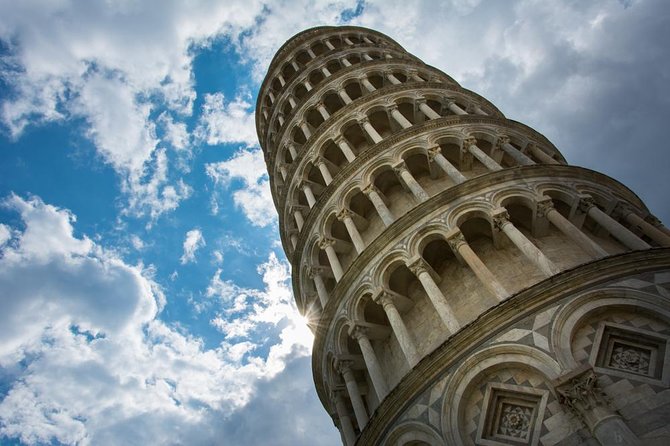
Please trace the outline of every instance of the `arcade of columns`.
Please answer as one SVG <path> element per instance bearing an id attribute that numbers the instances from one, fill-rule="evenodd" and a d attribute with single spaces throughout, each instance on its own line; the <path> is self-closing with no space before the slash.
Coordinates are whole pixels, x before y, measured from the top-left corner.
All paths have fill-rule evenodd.
<path id="1" fill-rule="evenodd" d="M 604 174 L 568 165 L 550 141 L 529 127 L 507 119 L 494 105 L 411 55 L 389 37 L 371 30 L 353 27 L 319 27 L 298 34 L 278 50 L 259 93 L 256 117 L 259 137 L 266 158 L 274 201 L 279 213 L 281 237 L 292 266 L 295 300 L 314 332 L 313 371 L 318 395 L 339 429 L 344 444 L 435 445 L 481 444 L 486 445 L 665 444 L 670 415 L 670 373 L 666 341 L 670 335 L 670 255 L 670 233 L 629 189 Z"/>

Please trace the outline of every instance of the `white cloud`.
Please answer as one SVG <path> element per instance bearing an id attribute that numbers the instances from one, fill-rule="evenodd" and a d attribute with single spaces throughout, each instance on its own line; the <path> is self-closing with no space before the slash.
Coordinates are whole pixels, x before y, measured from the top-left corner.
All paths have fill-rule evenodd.
<path id="1" fill-rule="evenodd" d="M 11 228 L 8 226 L 0 223 L 0 248 L 11 239 L 12 235 Z"/>
<path id="2" fill-rule="evenodd" d="M 205 246 L 206 244 L 205 240 L 202 234 L 201 230 L 196 228 L 191 230 L 186 233 L 185 239 L 183 243 L 183 253 L 180 259 L 181 265 L 191 262 L 195 262 L 195 255 L 197 250 Z"/>
<path id="3" fill-rule="evenodd" d="M 138 250 L 139 251 L 143 250 L 145 248 L 145 244 L 143 240 L 138 236 L 136 234 L 132 234 L 130 238 L 130 242 L 134 249 Z"/>
<path id="4" fill-rule="evenodd" d="M 233 179 L 241 179 L 243 187 L 234 191 L 232 195 L 235 204 L 240 207 L 252 224 L 262 227 L 266 226 L 276 221 L 276 214 L 267 177 L 267 171 L 261 149 L 245 149 L 237 152 L 230 160 L 206 164 L 206 174 L 218 184 L 228 187 Z"/>
<path id="5" fill-rule="evenodd" d="M 213 94 L 205 94 L 202 112 L 198 126 L 195 132 L 196 136 L 199 140 L 204 141 L 209 145 L 232 143 L 244 143 L 248 146 L 258 145 L 253 107 L 248 101 L 240 96 L 227 103 L 222 93 L 218 92 Z"/>
<path id="6" fill-rule="evenodd" d="M 12 137 L 18 138 L 29 124 L 84 117 L 88 137 L 93 141 L 101 158 L 117 171 L 131 202 L 142 202 L 141 206 L 130 205 L 130 212 L 146 213 L 154 217 L 174 209 L 179 204 L 180 189 L 186 187 L 173 178 L 166 178 L 164 197 L 146 200 L 146 189 L 139 178 L 151 175 L 152 161 L 161 141 L 156 136 L 156 119 L 150 114 L 159 106 L 179 116 L 190 116 L 195 95 L 192 62 L 197 48 L 207 46 L 213 38 L 223 35 L 234 37 L 242 30 L 252 26 L 263 5 L 260 0 L 233 0 L 225 2 L 206 0 L 185 3 L 154 0 L 139 2 L 90 2 L 81 0 L 68 2 L 23 1 L 18 3 L 0 3 L 0 38 L 10 49 L 2 58 L 0 77 L 12 89 L 0 106 L 0 120 Z M 180 150 L 187 145 L 182 124 L 167 122 L 165 141 Z"/>
<path id="7" fill-rule="evenodd" d="M 309 338 L 292 305 L 288 285 L 288 267 L 273 256 L 259 268 L 265 284 L 262 290 L 245 290 L 259 300 L 260 310 L 252 310 L 251 328 L 269 347 L 261 353 L 253 339 L 228 339 L 216 349 L 205 349 L 201 341 L 160 321 L 157 316 L 164 299 L 158 285 L 148 276 L 149 271 L 128 264 L 86 237 L 74 237 L 73 214 L 33 198 L 27 200 L 12 195 L 5 204 L 20 214 L 25 228 L 14 232 L 16 243 L 4 246 L 0 260 L 0 365 L 12 373 L 6 384 L 8 391 L 0 403 L 0 436 L 16 438 L 27 444 L 59 442 L 66 444 L 190 444 L 235 443 L 240 434 L 248 438 L 249 444 L 261 444 L 269 433 L 226 421 L 260 415 L 246 410 L 265 410 L 266 428 L 287 434 L 275 444 L 286 445 L 332 444 L 336 437 L 332 428 L 315 418 L 315 429 L 324 435 L 316 440 L 288 426 L 273 412 L 282 410 L 275 400 L 271 406 L 259 409 L 259 388 L 275 379 L 293 383 L 300 376 L 299 397 L 308 418 L 320 406 L 312 392 L 309 374 L 292 366 L 309 352 Z M 291 408 L 293 395 L 284 395 Z"/>
<path id="8" fill-rule="evenodd" d="M 179 151 L 187 151 L 190 146 L 190 135 L 184 122 L 176 122 L 173 117 L 164 112 L 159 117 L 159 121 L 164 127 L 165 136 L 164 137 L 167 142 L 174 148 Z"/>

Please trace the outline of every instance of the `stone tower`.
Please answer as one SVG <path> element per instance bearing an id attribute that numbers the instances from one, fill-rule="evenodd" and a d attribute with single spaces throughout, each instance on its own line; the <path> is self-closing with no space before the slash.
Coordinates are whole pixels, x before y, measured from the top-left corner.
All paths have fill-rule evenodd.
<path id="1" fill-rule="evenodd" d="M 599 445 L 668 444 L 670 417 L 670 234 L 630 189 L 601 173 L 569 165 L 550 140 L 526 125 L 507 119 L 493 104 L 412 55 L 386 35 L 358 27 L 318 27 L 296 35 L 278 50 L 259 93 L 256 114 L 257 130 L 267 165 L 283 243 L 292 266 L 295 300 L 314 332 L 313 373 L 318 395 L 340 431 L 345 445 Z"/>

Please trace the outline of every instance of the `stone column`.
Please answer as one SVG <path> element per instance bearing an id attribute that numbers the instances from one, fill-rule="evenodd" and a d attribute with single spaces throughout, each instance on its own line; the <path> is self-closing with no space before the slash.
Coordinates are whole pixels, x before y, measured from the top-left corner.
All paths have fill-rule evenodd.
<path id="1" fill-rule="evenodd" d="M 297 73 L 300 69 L 300 68 L 296 61 L 294 60 L 292 60 L 291 63 L 292 66 Z"/>
<path id="2" fill-rule="evenodd" d="M 420 101 L 418 107 L 426 116 L 426 117 L 432 120 L 433 119 L 437 119 L 441 117 L 438 113 L 433 110 L 425 101 Z"/>
<path id="3" fill-rule="evenodd" d="M 535 144 L 534 143 L 530 143 L 526 145 L 526 150 L 533 154 L 541 163 L 548 164 L 561 164 L 556 160 L 554 159 Z"/>
<path id="4" fill-rule="evenodd" d="M 609 406 L 604 393 L 599 387 L 594 370 L 588 364 L 553 381 L 558 401 L 581 419 L 601 445 L 606 446 L 614 445 L 629 446 L 638 446 L 642 444 L 618 413 Z"/>
<path id="5" fill-rule="evenodd" d="M 330 77 L 332 75 L 329 70 L 325 67 L 322 67 L 321 70 L 325 77 Z"/>
<path id="6" fill-rule="evenodd" d="M 285 163 L 280 163 L 279 166 L 279 170 L 283 180 L 286 180 L 288 174 L 287 167 Z"/>
<path id="7" fill-rule="evenodd" d="M 393 104 L 395 105 L 390 106 L 389 109 L 390 114 L 397 123 L 404 129 L 408 128 L 412 126 L 412 123 L 408 120 L 402 114 L 398 109 L 397 105 Z"/>
<path id="8" fill-rule="evenodd" d="M 291 107 L 291 109 L 295 108 L 297 104 L 292 96 L 288 96 L 288 100 Z"/>
<path id="9" fill-rule="evenodd" d="M 423 202 L 429 199 L 429 196 L 422 187 L 416 180 L 411 173 L 407 168 L 403 161 L 393 166 L 393 170 L 403 183 L 407 186 L 414 196 L 419 202 Z"/>
<path id="10" fill-rule="evenodd" d="M 326 185 L 326 186 L 330 184 L 331 183 L 333 179 L 331 174 L 323 158 L 319 157 L 316 161 L 315 163 L 317 166 L 323 178 Z"/>
<path id="11" fill-rule="evenodd" d="M 339 135 L 334 140 L 335 144 L 339 147 L 348 162 L 351 162 L 355 160 L 355 155 L 352 150 L 343 136 Z"/>
<path id="12" fill-rule="evenodd" d="M 373 141 L 374 144 L 381 142 L 383 138 L 381 136 L 371 124 L 367 116 L 365 116 L 358 120 L 359 124 Z"/>
<path id="13" fill-rule="evenodd" d="M 467 115 L 467 112 L 458 106 L 455 102 L 451 100 L 447 102 L 447 105 L 450 111 L 457 115 Z"/>
<path id="14" fill-rule="evenodd" d="M 283 126 L 284 122 L 285 122 L 283 117 L 281 114 L 277 116 L 277 118 L 279 122 L 280 126 Z"/>
<path id="15" fill-rule="evenodd" d="M 303 84 L 308 92 L 312 90 L 313 88 L 311 84 L 308 80 L 304 80 L 303 83 Z"/>
<path id="16" fill-rule="evenodd" d="M 349 67 L 353 64 L 350 63 L 346 57 L 342 57 L 340 60 L 345 67 Z"/>
<path id="17" fill-rule="evenodd" d="M 307 51 L 308 55 L 312 58 L 310 59 L 315 59 L 317 57 L 316 55 L 311 48 L 307 48 Z"/>
<path id="18" fill-rule="evenodd" d="M 354 44 L 348 37 L 344 37 L 343 40 L 347 45 L 353 46 Z"/>
<path id="19" fill-rule="evenodd" d="M 344 103 L 346 105 L 351 104 L 349 103 L 354 102 L 352 100 L 347 93 L 344 88 L 341 88 L 336 91 Z"/>
<path id="20" fill-rule="evenodd" d="M 346 442 L 346 446 L 354 446 L 356 439 L 355 431 L 352 424 L 351 419 L 347 411 L 346 406 L 342 397 L 341 393 L 339 391 L 335 392 L 333 398 L 336 409 L 337 414 L 340 421 L 343 433 L 344 438 Z"/>
<path id="21" fill-rule="evenodd" d="M 430 266 L 427 265 L 422 257 L 417 256 L 406 263 L 407 267 L 420 281 L 428 297 L 443 323 L 451 335 L 460 329 L 460 325 L 451 306 L 447 302 L 445 297 L 431 275 L 429 271 Z"/>
<path id="22" fill-rule="evenodd" d="M 272 91 L 270 89 L 268 92 L 268 95 L 270 99 L 272 104 L 274 104 L 275 100 L 275 97 Z"/>
<path id="23" fill-rule="evenodd" d="M 563 216 L 553 207 L 553 203 L 548 196 L 538 203 L 538 208 L 537 215 L 539 219 L 543 216 L 564 234 L 571 239 L 584 251 L 596 259 L 608 256 L 606 251 Z"/>
<path id="24" fill-rule="evenodd" d="M 360 392 L 359 388 L 352 371 L 351 366 L 353 365 L 352 361 L 342 361 L 338 360 L 337 369 L 344 379 L 345 383 L 354 411 L 359 428 L 362 431 L 368 421 L 368 416 Z"/>
<path id="25" fill-rule="evenodd" d="M 392 84 L 396 85 L 402 83 L 391 73 L 385 73 L 385 74 L 387 78 L 391 83 Z"/>
<path id="26" fill-rule="evenodd" d="M 328 39 L 324 39 L 323 43 L 324 43 L 327 48 L 332 51 L 332 50 L 336 49 L 335 48 L 332 44 Z"/>
<path id="27" fill-rule="evenodd" d="M 670 247 L 670 237 L 662 231 L 657 228 L 640 217 L 635 212 L 628 204 L 621 202 L 617 204 L 615 212 L 620 215 L 623 219 L 631 225 L 639 227 L 646 236 L 653 240 L 661 246 L 666 247 Z"/>
<path id="28" fill-rule="evenodd" d="M 311 208 L 313 208 L 316 203 L 316 198 L 311 188 L 307 183 L 303 183 L 301 187 L 306 198 L 309 206 Z"/>
<path id="29" fill-rule="evenodd" d="M 430 162 L 435 161 L 437 164 L 447 175 L 454 183 L 459 184 L 467 180 L 467 178 L 460 173 L 460 171 L 443 156 L 440 146 L 436 146 L 428 149 L 428 157 Z"/>
<path id="30" fill-rule="evenodd" d="M 385 291 L 381 290 L 373 299 L 382 306 L 388 318 L 394 334 L 397 338 L 406 360 L 412 369 L 418 362 L 420 358 L 413 341 L 412 340 L 401 316 L 394 304 L 391 296 Z"/>
<path id="31" fill-rule="evenodd" d="M 278 74 L 277 77 L 280 83 L 281 87 L 283 87 L 287 84 L 286 83 L 285 79 L 284 79 L 282 74 Z"/>
<path id="32" fill-rule="evenodd" d="M 297 151 L 294 145 L 289 143 L 288 145 L 288 149 L 292 159 L 292 161 L 294 161 L 296 160 L 298 156 Z"/>
<path id="33" fill-rule="evenodd" d="M 325 251 L 328 259 L 336 281 L 340 282 L 339 281 L 343 275 L 343 270 L 340 263 L 336 252 L 334 248 L 335 240 L 331 238 L 326 237 L 322 237 L 319 242 L 319 247 Z"/>
<path id="34" fill-rule="evenodd" d="M 455 228 L 448 232 L 445 237 L 454 254 L 459 257 L 465 262 L 485 288 L 487 288 L 496 299 L 502 300 L 509 295 L 506 289 L 500 284 L 496 278 L 471 248 L 467 242 L 459 229 Z"/>
<path id="35" fill-rule="evenodd" d="M 543 252 L 539 249 L 519 231 L 513 223 L 509 220 L 509 216 L 506 210 L 504 208 L 494 211 L 492 217 L 493 221 L 496 228 L 504 233 L 529 261 L 530 261 L 548 277 L 558 274 L 561 271 L 545 256 Z"/>
<path id="36" fill-rule="evenodd" d="M 364 76 L 360 78 L 361 85 L 362 84 L 368 92 L 374 92 L 376 89 L 370 82 L 367 78 L 367 77 Z"/>
<path id="37" fill-rule="evenodd" d="M 299 124 L 300 127 L 304 134 L 306 140 L 308 140 L 309 139 L 311 135 L 311 131 L 309 128 L 309 127 L 305 121 L 301 121 Z"/>
<path id="38" fill-rule="evenodd" d="M 669 229 L 663 225 L 661 221 L 656 217 L 650 214 L 645 218 L 645 222 L 646 221 L 657 229 L 669 236 L 670 236 L 670 229 Z"/>
<path id="39" fill-rule="evenodd" d="M 410 74 L 410 78 L 415 81 L 420 82 L 424 82 L 424 79 L 419 76 L 417 71 L 411 71 Z"/>
<path id="40" fill-rule="evenodd" d="M 351 239 L 358 254 L 360 254 L 365 248 L 365 244 L 361 237 L 359 232 L 352 218 L 351 211 L 347 209 L 343 209 L 338 212 L 336 217 L 343 222 Z"/>
<path id="41" fill-rule="evenodd" d="M 368 330 L 364 327 L 358 326 L 354 326 L 350 333 L 358 342 L 369 374 L 377 396 L 380 403 L 385 397 L 389 391 L 388 385 L 383 375 L 382 370 L 368 336 Z"/>
<path id="42" fill-rule="evenodd" d="M 482 163 L 487 169 L 491 171 L 495 171 L 502 170 L 502 167 L 494 160 L 486 154 L 476 145 L 477 141 L 474 137 L 468 137 L 463 140 L 463 150 L 470 153 Z"/>
<path id="43" fill-rule="evenodd" d="M 378 190 L 374 185 L 375 184 L 370 183 L 361 190 L 369 199 L 375 208 L 382 221 L 386 227 L 390 226 L 395 220 L 395 218 L 384 202 Z"/>
<path id="44" fill-rule="evenodd" d="M 295 249 L 297 245 L 298 241 L 298 236 L 296 232 L 295 231 L 291 231 L 289 237 L 290 235 L 290 239 L 293 249 Z"/>
<path id="45" fill-rule="evenodd" d="M 372 61 L 373 59 L 369 54 L 365 53 L 364 52 L 362 56 L 363 60 L 368 61 Z"/>
<path id="46" fill-rule="evenodd" d="M 293 210 L 293 214 L 299 231 L 301 231 L 304 225 L 304 219 L 301 211 L 299 207 L 294 207 Z"/>
<path id="47" fill-rule="evenodd" d="M 322 102 L 318 102 L 320 103 L 317 103 L 317 109 L 323 118 L 325 122 L 330 116 L 329 112 L 327 110 Z"/>
<path id="48" fill-rule="evenodd" d="M 325 286 L 323 279 L 324 267 L 319 267 L 313 266 L 309 267 L 307 272 L 309 277 L 314 281 L 315 286 L 322 308 L 325 308 L 329 295 Z"/>
<path id="49" fill-rule="evenodd" d="M 372 44 L 373 44 L 375 43 L 371 41 L 368 37 L 364 36 L 363 35 L 362 39 L 365 43 Z"/>
<path id="50" fill-rule="evenodd" d="M 592 197 L 582 197 L 579 203 L 579 207 L 581 211 L 589 216 L 609 232 L 612 236 L 618 240 L 631 250 L 638 250 L 649 249 L 652 247 L 642 240 L 629 230 L 601 210 L 595 205 Z"/>
<path id="51" fill-rule="evenodd" d="M 532 165 L 536 163 L 531 159 L 525 155 L 515 147 L 511 145 L 509 141 L 509 137 L 505 136 L 499 136 L 496 143 L 497 147 L 501 149 L 506 153 L 512 157 L 519 165 Z"/>

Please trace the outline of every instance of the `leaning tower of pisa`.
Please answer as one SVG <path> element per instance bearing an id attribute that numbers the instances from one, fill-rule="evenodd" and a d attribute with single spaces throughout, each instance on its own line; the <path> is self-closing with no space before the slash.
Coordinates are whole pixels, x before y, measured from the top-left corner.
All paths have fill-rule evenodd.
<path id="1" fill-rule="evenodd" d="M 603 445 L 668 444 L 670 419 L 670 234 L 634 193 L 616 180 L 594 171 L 570 165 L 546 137 L 526 125 L 506 118 L 493 104 L 412 55 L 387 36 L 368 29 L 353 27 L 318 27 L 297 34 L 278 50 L 259 93 L 256 114 L 257 130 L 267 165 L 283 243 L 291 264 L 295 301 L 314 331 L 313 376 L 319 398 L 337 426 L 345 445 Z"/>

